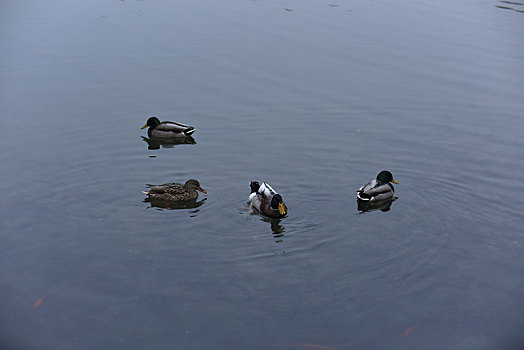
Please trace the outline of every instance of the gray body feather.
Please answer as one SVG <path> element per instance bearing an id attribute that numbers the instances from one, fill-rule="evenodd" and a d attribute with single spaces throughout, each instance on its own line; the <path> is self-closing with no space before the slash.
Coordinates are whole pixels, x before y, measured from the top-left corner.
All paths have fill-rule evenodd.
<path id="1" fill-rule="evenodd" d="M 163 138 L 184 137 L 190 136 L 192 134 L 197 130 L 193 127 L 180 123 L 166 121 L 159 123 L 156 127 L 152 127 L 148 129 L 148 135 L 151 137 Z"/>
<path id="2" fill-rule="evenodd" d="M 388 183 L 384 184 L 377 180 L 373 178 L 369 183 L 362 187 L 357 191 L 357 198 L 364 201 L 371 201 L 371 202 L 384 200 L 389 199 L 393 196 L 394 192 L 394 188 L 392 184 Z"/>

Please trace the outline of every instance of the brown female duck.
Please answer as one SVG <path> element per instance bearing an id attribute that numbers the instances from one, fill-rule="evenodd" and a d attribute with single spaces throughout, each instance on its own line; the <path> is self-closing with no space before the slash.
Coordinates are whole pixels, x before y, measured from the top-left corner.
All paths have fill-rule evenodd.
<path id="1" fill-rule="evenodd" d="M 175 201 L 188 201 L 197 199 L 198 195 L 197 191 L 204 193 L 208 193 L 203 189 L 201 188 L 200 184 L 197 180 L 193 179 L 188 179 L 185 184 L 177 183 L 168 183 L 160 185 L 152 185 L 148 184 L 149 191 L 143 191 L 143 193 L 147 194 L 150 199 L 157 200 L 163 200 L 172 202 Z"/>

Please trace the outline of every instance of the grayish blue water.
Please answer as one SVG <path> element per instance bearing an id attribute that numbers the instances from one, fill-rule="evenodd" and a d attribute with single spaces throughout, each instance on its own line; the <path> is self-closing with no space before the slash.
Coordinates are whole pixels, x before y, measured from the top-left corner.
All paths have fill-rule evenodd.
<path id="1" fill-rule="evenodd" d="M 18 0 L 0 2 L 0 175 L 0 349 L 507 349 L 523 344 L 524 316 L 524 18 L 524 5 L 499 1 L 397 1 L 247 0 L 41 1 Z M 183 181 L 195 177 L 208 192 L 201 207 L 168 211 L 143 203 L 145 184 Z M 150 151 L 140 128 L 150 114 L 196 126 L 195 143 Z M 355 190 L 386 168 L 398 179 L 396 199 L 389 211 L 357 212 Z M 290 215 L 279 222 L 248 214 L 249 181 L 266 180 L 282 194 Z"/>

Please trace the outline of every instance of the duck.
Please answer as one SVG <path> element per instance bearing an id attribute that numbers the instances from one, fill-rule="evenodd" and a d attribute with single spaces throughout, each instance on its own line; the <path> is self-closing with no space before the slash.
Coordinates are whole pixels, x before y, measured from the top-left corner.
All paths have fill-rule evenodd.
<path id="1" fill-rule="evenodd" d="M 394 180 L 392 174 L 388 170 L 383 170 L 377 175 L 376 179 L 371 180 L 369 183 L 357 190 L 357 199 L 362 201 L 366 201 L 373 202 L 391 199 L 394 193 L 394 188 L 391 182 L 397 184 L 399 183 Z"/>
<path id="2" fill-rule="evenodd" d="M 188 179 L 185 184 L 179 183 L 168 183 L 159 185 L 155 185 L 147 184 L 149 191 L 141 191 L 148 196 L 150 200 L 162 200 L 170 202 L 197 200 L 198 196 L 197 190 L 203 193 L 207 193 L 201 186 L 198 180 L 192 179 Z"/>
<path id="3" fill-rule="evenodd" d="M 180 123 L 168 121 L 161 122 L 157 117 L 151 117 L 147 119 L 147 120 L 145 125 L 139 129 L 143 129 L 149 127 L 148 131 L 148 135 L 150 138 L 153 137 L 165 139 L 174 138 L 187 137 L 192 135 L 196 130 L 194 127 L 190 126 Z"/>
<path id="4" fill-rule="evenodd" d="M 250 208 L 253 207 L 262 215 L 273 218 L 284 218 L 287 214 L 287 206 L 284 204 L 282 196 L 275 191 L 270 185 L 265 182 L 260 183 L 256 181 L 251 181 L 250 185 L 251 191 L 249 198 Z"/>

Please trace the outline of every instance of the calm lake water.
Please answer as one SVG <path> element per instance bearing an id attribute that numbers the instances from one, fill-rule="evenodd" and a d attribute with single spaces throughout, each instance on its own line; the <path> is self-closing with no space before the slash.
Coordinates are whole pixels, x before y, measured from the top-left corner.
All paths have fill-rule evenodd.
<path id="1" fill-rule="evenodd" d="M 524 12 L 524 4 L 501 1 L 440 1 L 252 0 L 37 1 L 18 0 L 0 2 L 1 209 L 0 238 L 0 349 L 516 349 L 524 344 Z M 198 208 L 167 210 L 143 202 L 145 184 L 188 180 L 196 177 L 209 194 Z M 194 125 L 196 143 L 149 149 L 140 129 L 149 115 Z M 355 191 L 385 168 L 397 179 L 396 200 L 388 211 L 358 212 Z M 267 181 L 283 195 L 290 216 L 278 222 L 248 213 L 249 181 Z"/>

